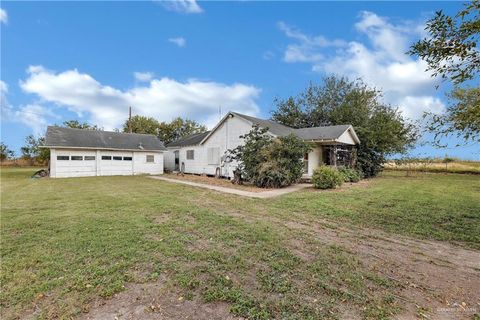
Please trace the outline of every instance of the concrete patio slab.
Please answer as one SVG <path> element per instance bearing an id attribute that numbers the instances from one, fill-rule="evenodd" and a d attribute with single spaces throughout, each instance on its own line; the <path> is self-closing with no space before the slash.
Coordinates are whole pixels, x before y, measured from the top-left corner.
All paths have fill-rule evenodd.
<path id="1" fill-rule="evenodd" d="M 294 185 L 284 188 L 260 192 L 254 192 L 224 187 L 205 184 L 198 183 L 194 182 L 175 179 L 168 178 L 159 176 L 149 176 L 149 178 L 170 182 L 183 184 L 195 187 L 203 188 L 220 192 L 242 196 L 246 197 L 266 199 L 267 198 L 271 198 L 279 196 L 303 189 L 312 186 L 309 184 L 305 184 L 303 183 Z"/>

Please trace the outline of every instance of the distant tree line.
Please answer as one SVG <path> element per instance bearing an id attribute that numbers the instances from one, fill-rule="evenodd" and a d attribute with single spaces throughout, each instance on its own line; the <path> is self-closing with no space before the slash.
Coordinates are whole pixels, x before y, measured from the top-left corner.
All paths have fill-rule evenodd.
<path id="1" fill-rule="evenodd" d="M 137 115 L 126 121 L 123 126 L 123 132 L 131 132 L 135 133 L 152 134 L 158 136 L 160 140 L 166 144 L 177 140 L 183 137 L 197 133 L 201 133 L 207 131 L 206 127 L 193 120 L 178 117 L 169 122 L 160 122 L 152 117 L 151 117 Z"/>

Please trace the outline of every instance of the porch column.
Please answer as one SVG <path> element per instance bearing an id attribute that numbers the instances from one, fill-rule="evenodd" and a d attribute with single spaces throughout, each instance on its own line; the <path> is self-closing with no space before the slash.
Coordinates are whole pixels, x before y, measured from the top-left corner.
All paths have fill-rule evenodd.
<path id="1" fill-rule="evenodd" d="M 334 167 L 337 167 L 337 146 L 335 145 L 333 145 L 331 151 L 332 152 L 331 155 L 331 162 Z"/>

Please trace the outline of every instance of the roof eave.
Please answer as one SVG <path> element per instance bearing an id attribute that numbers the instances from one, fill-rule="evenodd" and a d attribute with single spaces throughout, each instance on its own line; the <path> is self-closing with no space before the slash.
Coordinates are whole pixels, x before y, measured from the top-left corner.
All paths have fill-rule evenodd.
<path id="1" fill-rule="evenodd" d="M 40 148 L 57 149 L 77 149 L 94 150 L 98 150 L 119 151 L 126 151 L 147 152 L 162 152 L 167 150 L 166 148 L 164 149 L 137 149 L 117 148 L 110 148 L 92 147 L 88 147 L 68 146 L 61 146 L 45 145 L 43 146 L 39 146 Z"/>

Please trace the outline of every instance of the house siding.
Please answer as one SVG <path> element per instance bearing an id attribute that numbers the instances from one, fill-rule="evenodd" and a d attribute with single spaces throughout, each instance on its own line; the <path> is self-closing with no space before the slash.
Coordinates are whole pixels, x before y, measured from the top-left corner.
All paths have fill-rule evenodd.
<path id="1" fill-rule="evenodd" d="M 179 149 L 180 167 L 183 162 L 185 166 L 184 173 L 215 175 L 216 169 L 220 167 L 221 175 L 227 177 L 233 177 L 233 171 L 236 167 L 237 163 L 231 163 L 222 165 L 221 161 L 218 165 L 208 163 L 208 152 L 209 148 L 218 148 L 220 157 L 224 156 L 227 150 L 235 148 L 244 143 L 240 136 L 246 134 L 251 130 L 252 126 L 248 121 L 239 117 L 233 116 L 226 119 L 208 138 L 202 145 L 188 146 L 177 148 L 173 147 L 168 149 L 165 159 L 165 169 L 174 170 L 174 151 Z M 192 160 L 186 158 L 187 150 L 194 150 L 194 159 Z"/>
<path id="2" fill-rule="evenodd" d="M 308 168 L 307 173 L 308 177 L 313 175 L 313 171 L 321 165 L 323 161 L 322 156 L 322 150 L 323 152 L 322 146 L 316 146 L 309 152 L 308 157 Z"/>

